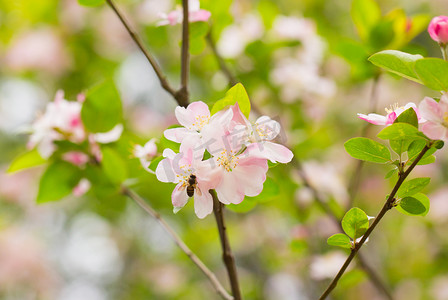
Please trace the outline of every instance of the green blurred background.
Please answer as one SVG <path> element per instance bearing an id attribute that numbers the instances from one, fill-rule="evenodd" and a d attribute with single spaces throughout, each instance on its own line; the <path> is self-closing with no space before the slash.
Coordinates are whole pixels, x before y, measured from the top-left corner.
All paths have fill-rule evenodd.
<path id="1" fill-rule="evenodd" d="M 82 7 L 74 0 L 0 0 L 0 299 L 120 300 L 157 299 L 218 299 L 208 281 L 175 245 L 157 223 L 132 202 L 115 191 L 102 194 L 91 192 L 80 198 L 69 196 L 58 202 L 36 205 L 35 200 L 42 166 L 15 174 L 5 173 L 12 159 L 26 150 L 27 136 L 21 133 L 45 107 L 58 89 L 64 89 L 68 100 L 106 78 L 113 78 L 122 97 L 126 130 L 121 140 L 114 145 L 126 160 L 133 186 L 179 233 L 196 254 L 227 284 L 215 221 L 211 215 L 201 221 L 194 214 L 192 203 L 177 214 L 173 215 L 170 197 L 173 185 L 162 183 L 141 168 L 137 160 L 131 158 L 132 143 L 143 143 L 153 137 L 160 139 L 165 128 L 175 123 L 173 99 L 162 89 L 152 69 L 108 6 Z M 357 163 L 344 152 L 343 141 L 360 134 L 365 125 L 355 113 L 379 112 L 395 103 L 419 102 L 423 97 L 436 95 L 418 84 L 383 73 L 367 61 L 367 56 L 384 49 L 398 49 L 440 58 L 438 46 L 427 36 L 426 27 L 433 15 L 448 14 L 448 3 L 442 0 L 378 1 L 382 16 L 368 35 L 361 31 L 350 1 L 323 1 L 261 0 L 219 1 L 203 0 L 200 7 L 213 13 L 208 24 L 192 24 L 190 98 L 211 104 L 223 96 L 229 84 L 205 38 L 210 29 L 219 52 L 237 79 L 245 85 L 253 103 L 261 110 L 282 123 L 282 140 L 290 145 L 312 181 L 339 217 L 351 206 L 348 187 Z M 347 253 L 327 245 L 325 240 L 338 229 L 316 203 L 291 165 L 280 165 L 270 169 L 263 193 L 227 210 L 227 222 L 245 299 L 316 299 L 345 260 Z M 428 217 L 407 217 L 394 211 L 388 214 L 363 251 L 368 262 L 378 273 L 397 299 L 448 299 L 448 198 L 446 149 L 438 153 L 436 164 L 418 167 L 414 176 L 427 176 L 433 179 L 426 191 L 432 201 Z M 169 12 L 178 2 L 161 0 L 117 0 L 117 4 L 137 29 L 175 87 L 179 85 L 181 25 L 156 27 L 159 12 Z M 384 178 L 387 167 L 366 165 L 360 177 L 360 188 L 353 203 L 373 216 L 377 213 L 394 180 Z M 355 264 L 341 281 L 331 299 L 384 299 Z M 366 133 L 373 137 L 380 129 L 372 126 Z M 376 90 L 376 103 L 371 102 L 372 85 Z"/>

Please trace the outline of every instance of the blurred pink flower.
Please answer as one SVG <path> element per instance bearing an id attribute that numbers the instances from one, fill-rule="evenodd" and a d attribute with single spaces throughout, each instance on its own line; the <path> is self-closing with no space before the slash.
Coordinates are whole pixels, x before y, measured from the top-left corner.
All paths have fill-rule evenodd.
<path id="1" fill-rule="evenodd" d="M 156 156 L 158 152 L 157 150 L 156 139 L 152 138 L 154 139 L 149 140 L 144 146 L 139 145 L 135 145 L 133 151 L 133 153 L 134 157 L 139 158 L 142 165 L 145 169 L 148 168 L 149 165 L 152 159 L 152 158 Z"/>
<path id="2" fill-rule="evenodd" d="M 114 142 L 120 139 L 121 136 L 124 128 L 122 124 L 118 124 L 108 132 L 94 134 L 94 140 L 99 143 L 104 144 L 106 144 Z"/>
<path id="3" fill-rule="evenodd" d="M 26 71 L 30 70 L 39 71 L 45 71 L 55 75 L 59 75 L 66 71 L 70 66 L 70 58 L 65 48 L 63 41 L 50 29 L 37 29 L 17 36 L 12 42 L 6 53 L 5 65 L 16 71 Z"/>
<path id="4" fill-rule="evenodd" d="M 202 155 L 198 159 L 191 148 L 177 154 L 170 149 L 165 149 L 163 153 L 164 158 L 158 165 L 156 171 L 157 179 L 163 182 L 168 182 L 177 183 L 172 194 L 172 201 L 175 211 L 185 206 L 190 198 L 187 193 L 187 189 L 190 179 L 197 183 L 193 184 L 194 192 L 194 201 L 195 213 L 199 218 L 203 218 L 212 212 L 213 208 L 213 200 L 209 190 L 214 188 L 218 182 L 216 175 L 217 169 L 213 170 L 211 165 L 207 162 L 202 160 Z"/>
<path id="5" fill-rule="evenodd" d="M 188 5 L 189 3 L 189 19 L 188 19 L 190 23 L 202 21 L 206 22 L 210 18 L 211 14 L 210 12 L 206 10 L 200 9 L 200 4 L 199 0 L 189 0 Z M 160 13 L 159 16 L 162 19 L 156 24 L 159 26 L 170 25 L 174 25 L 182 23 L 183 19 L 183 13 L 182 8 L 178 7 L 177 9 L 172 11 L 167 14 L 163 13 Z"/>
<path id="6" fill-rule="evenodd" d="M 337 273 L 344 263 L 347 257 L 343 252 L 337 251 L 333 251 L 327 253 L 323 255 L 317 256 L 313 258 L 310 267 L 310 277 L 316 280 L 321 280 L 329 278 L 333 278 Z"/>
<path id="7" fill-rule="evenodd" d="M 400 107 L 396 104 L 390 108 L 386 108 L 387 115 L 385 116 L 374 113 L 371 113 L 367 115 L 358 113 L 358 117 L 366 121 L 375 125 L 385 125 L 387 126 L 393 124 L 397 117 L 403 112 L 408 109 L 412 107 L 416 113 L 418 118 L 419 123 L 425 122 L 425 119 L 421 115 L 418 108 L 414 103 L 410 102 L 403 107 Z"/>
<path id="8" fill-rule="evenodd" d="M 431 98 L 425 97 L 419 106 L 419 110 L 422 115 L 427 121 L 423 124 L 421 129 L 423 133 L 432 139 L 438 139 L 448 141 L 448 97 L 445 93 L 438 102 Z"/>
<path id="9" fill-rule="evenodd" d="M 64 153 L 62 157 L 62 159 L 71 163 L 77 166 L 84 166 L 89 160 L 89 156 L 86 154 L 80 151 L 69 151 L 71 152 Z"/>
<path id="10" fill-rule="evenodd" d="M 437 42 L 443 44 L 447 44 L 448 42 L 448 16 L 437 16 L 432 19 L 428 27 L 428 32 L 432 39 Z"/>
<path id="11" fill-rule="evenodd" d="M 74 187 L 72 192 L 75 197 L 80 197 L 89 191 L 91 187 L 91 184 L 89 180 L 85 178 L 84 178 L 80 180 L 78 184 Z"/>
<path id="12" fill-rule="evenodd" d="M 59 90 L 56 94 L 54 101 L 47 104 L 45 113 L 34 122 L 31 129 L 32 133 L 29 140 L 28 145 L 29 148 L 33 148 L 37 146 L 38 150 L 42 157 L 47 158 L 52 155 L 56 148 L 52 141 L 66 139 L 76 143 L 82 142 L 85 138 L 85 131 L 82 123 L 80 114 L 82 105 L 80 102 L 65 100 L 63 91 Z"/>

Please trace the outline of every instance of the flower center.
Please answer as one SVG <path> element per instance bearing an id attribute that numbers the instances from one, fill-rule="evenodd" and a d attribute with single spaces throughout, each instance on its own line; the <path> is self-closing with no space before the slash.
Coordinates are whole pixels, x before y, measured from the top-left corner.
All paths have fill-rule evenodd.
<path id="1" fill-rule="evenodd" d="M 445 112 L 443 117 L 444 123 L 443 121 L 443 126 L 448 127 L 448 112 Z"/>
<path id="2" fill-rule="evenodd" d="M 209 123 L 210 117 L 205 115 L 200 115 L 202 116 L 196 116 L 195 118 L 195 122 L 191 125 L 194 127 L 199 131 L 202 130 L 203 127 Z"/>
<path id="3" fill-rule="evenodd" d="M 385 108 L 386 113 L 389 114 L 397 110 L 397 109 L 401 109 L 405 110 L 404 109 L 403 105 L 401 108 L 398 103 L 394 103 L 392 106 L 391 104 L 389 108 Z"/>
<path id="4" fill-rule="evenodd" d="M 236 152 L 232 151 L 223 150 L 220 154 L 220 155 L 217 159 L 218 165 L 222 167 L 228 172 L 230 172 L 238 165 L 239 161 L 239 157 L 236 156 Z"/>
<path id="5" fill-rule="evenodd" d="M 176 173 L 177 182 L 183 182 L 183 184 L 185 187 L 191 174 L 193 174 L 193 170 L 191 167 L 191 165 L 182 165 L 184 166 L 179 166 L 181 173 L 180 171 L 177 175 Z"/>

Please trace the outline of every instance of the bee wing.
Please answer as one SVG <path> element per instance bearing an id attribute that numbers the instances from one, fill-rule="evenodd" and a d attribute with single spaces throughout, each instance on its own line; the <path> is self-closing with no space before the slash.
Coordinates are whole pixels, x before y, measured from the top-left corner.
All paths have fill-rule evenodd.
<path id="1" fill-rule="evenodd" d="M 198 196 L 202 196 L 202 193 L 199 187 L 196 186 L 196 189 L 195 189 Z"/>

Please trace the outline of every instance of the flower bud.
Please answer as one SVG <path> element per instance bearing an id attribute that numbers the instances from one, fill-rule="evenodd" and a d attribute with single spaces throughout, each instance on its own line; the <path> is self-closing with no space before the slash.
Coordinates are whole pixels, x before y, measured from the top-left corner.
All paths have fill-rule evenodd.
<path id="1" fill-rule="evenodd" d="M 448 16 L 437 16 L 432 19 L 428 27 L 428 31 L 432 39 L 437 42 L 443 44 L 447 44 L 448 42 Z"/>

